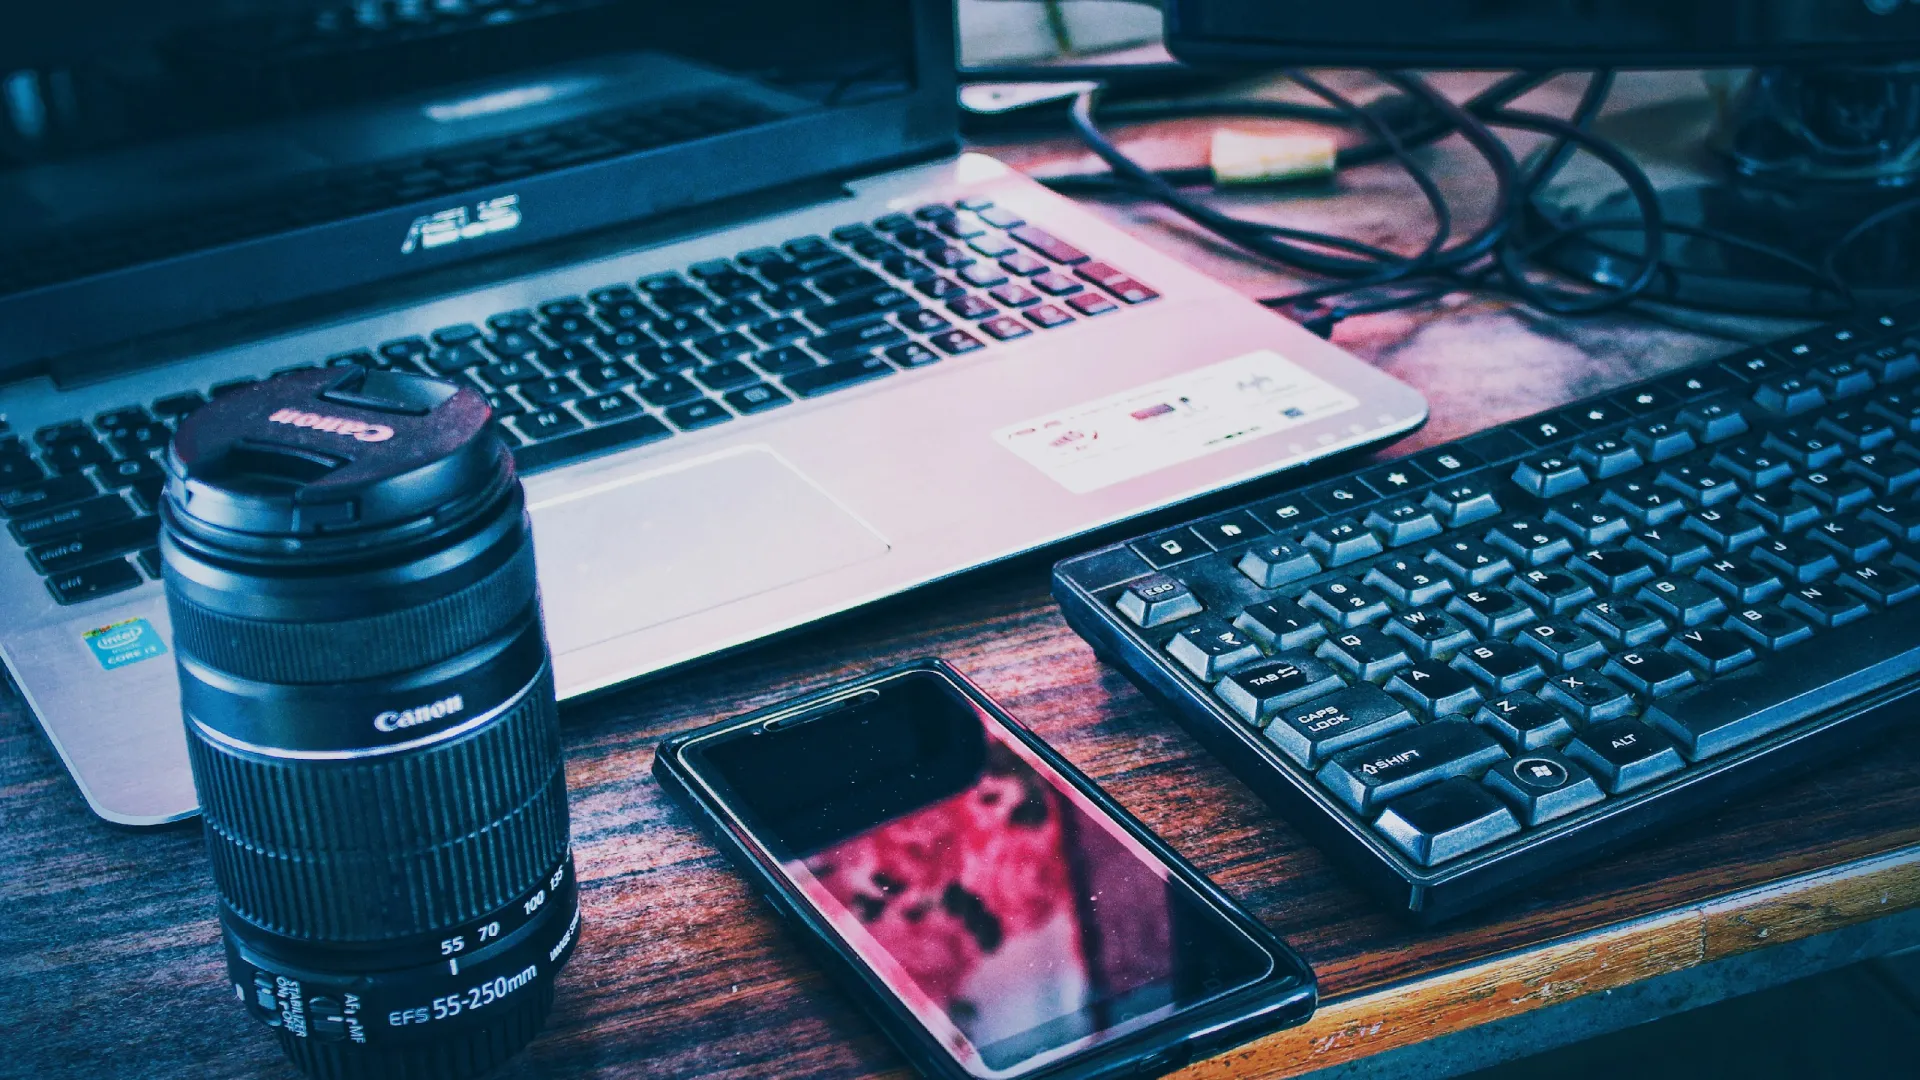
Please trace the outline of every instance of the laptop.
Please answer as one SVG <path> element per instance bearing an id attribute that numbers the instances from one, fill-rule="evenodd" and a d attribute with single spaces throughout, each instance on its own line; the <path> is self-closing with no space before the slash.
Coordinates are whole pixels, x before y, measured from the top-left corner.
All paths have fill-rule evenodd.
<path id="1" fill-rule="evenodd" d="M 0 656 L 93 811 L 116 824 L 153 825 L 195 813 L 154 542 L 159 452 L 180 420 L 210 397 L 289 368 L 359 364 L 464 380 L 488 394 L 525 479 L 559 693 L 589 694 L 1243 481 L 1408 432 L 1426 416 L 1417 393 L 957 140 L 952 0 L 482 0 L 158 5 L 101 0 L 39 7 L 0 47 L 0 324 Z"/>

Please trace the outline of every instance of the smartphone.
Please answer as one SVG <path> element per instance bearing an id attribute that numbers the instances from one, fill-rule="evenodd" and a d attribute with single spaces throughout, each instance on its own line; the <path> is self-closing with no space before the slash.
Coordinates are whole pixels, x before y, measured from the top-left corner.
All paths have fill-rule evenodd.
<path id="1" fill-rule="evenodd" d="M 955 1080 L 1046 1080 L 1155 1075 L 1311 1015 L 1316 1001 L 1315 977 L 1298 956 L 1068 763 L 942 661 L 923 659 L 667 740 L 656 756 L 654 771 L 924 1075 Z"/>

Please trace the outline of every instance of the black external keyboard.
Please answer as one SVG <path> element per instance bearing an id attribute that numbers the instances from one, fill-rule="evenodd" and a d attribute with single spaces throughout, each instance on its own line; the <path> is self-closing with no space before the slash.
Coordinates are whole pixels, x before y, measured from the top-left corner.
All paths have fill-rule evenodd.
<path id="1" fill-rule="evenodd" d="M 1848 747 L 1910 711 L 1920 669 L 1920 308 L 1825 328 L 1195 522 L 1058 563 L 1052 584 L 1067 620 L 1104 659 L 1121 667 L 1254 789 L 1390 903 L 1424 922 L 1448 917 Z"/>
<path id="2" fill-rule="evenodd" d="M 485 392 L 521 472 L 531 472 L 709 427 L 1070 326 L 1158 298 L 1152 288 L 990 202 L 965 200 L 953 205 L 935 204 L 688 268 L 488 317 L 483 325 L 448 326 L 283 369 L 351 364 L 458 380 Z M 0 427 L 0 518 L 60 604 L 77 603 L 124 590 L 158 575 L 156 505 L 163 479 L 157 460 L 178 422 L 209 398 L 258 381 L 242 378 L 43 427 L 26 436 Z"/>

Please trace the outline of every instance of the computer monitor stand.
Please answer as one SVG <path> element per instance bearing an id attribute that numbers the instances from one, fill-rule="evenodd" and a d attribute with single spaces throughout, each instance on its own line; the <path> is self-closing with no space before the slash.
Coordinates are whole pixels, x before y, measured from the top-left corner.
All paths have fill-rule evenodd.
<path id="1" fill-rule="evenodd" d="M 1663 187 L 1661 202 L 1667 222 L 1717 231 L 1790 252 L 1804 263 L 1821 268 L 1835 244 L 1871 214 L 1920 195 L 1920 62 L 1899 65 L 1756 69 L 1723 110 L 1709 138 L 1717 179 Z M 1806 271 L 1773 257 L 1697 236 L 1670 235 L 1664 248 L 1669 268 L 1649 297 L 1738 312 L 1829 317 L 1847 307 L 1835 290 L 1823 287 Z M 1540 254 L 1550 264 L 1581 279 L 1616 284 L 1632 279 L 1645 244 L 1634 203 L 1624 191 L 1591 205 L 1575 206 L 1556 200 L 1551 188 L 1534 206 L 1527 229 L 1536 235 L 1603 221 L 1627 223 L 1627 228 L 1573 234 Z M 1908 299 L 1920 277 L 1920 205 L 1850 240 L 1833 261 L 1862 307 Z"/>

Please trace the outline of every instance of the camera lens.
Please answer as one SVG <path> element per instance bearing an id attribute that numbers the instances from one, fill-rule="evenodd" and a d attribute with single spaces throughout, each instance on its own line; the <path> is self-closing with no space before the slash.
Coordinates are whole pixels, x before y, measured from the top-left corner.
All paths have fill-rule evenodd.
<path id="1" fill-rule="evenodd" d="M 510 456 L 490 426 L 488 406 L 475 391 L 422 377 L 354 368 L 300 371 L 215 399 L 182 424 L 168 453 L 161 546 L 192 770 L 201 803 L 233 991 L 306 1073 L 328 1077 L 460 1077 L 488 1070 L 532 1039 L 552 1006 L 554 978 L 577 942 L 579 917 L 553 680 L 538 604 L 530 526 Z"/>

